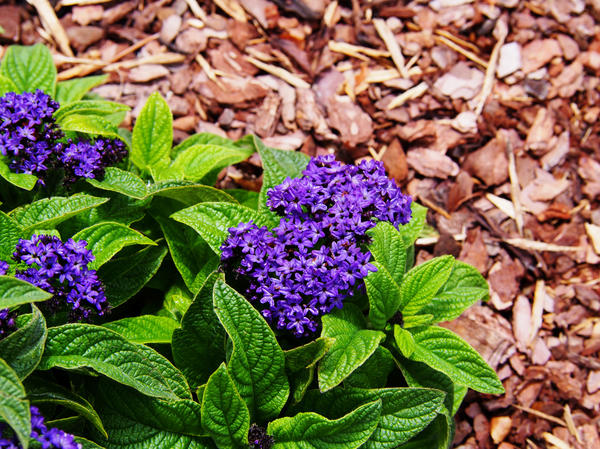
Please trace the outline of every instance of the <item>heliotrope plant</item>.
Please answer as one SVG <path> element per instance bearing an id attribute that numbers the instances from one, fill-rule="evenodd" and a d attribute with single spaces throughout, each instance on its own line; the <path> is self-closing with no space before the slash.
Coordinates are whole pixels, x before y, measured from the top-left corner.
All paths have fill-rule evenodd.
<path id="1" fill-rule="evenodd" d="M 388 178 L 380 162 L 366 160 L 356 165 L 341 164 L 332 154 L 311 159 L 300 153 L 270 149 L 252 135 L 234 142 L 211 134 L 195 134 L 173 148 L 172 115 L 160 94 L 149 96 L 130 133 L 118 127 L 126 108 L 85 93 L 104 80 L 101 76 L 58 82 L 49 52 L 42 46 L 8 48 L 0 68 L 0 150 L 0 392 L 0 448 L 175 448 L 336 449 L 449 448 L 454 434 L 454 416 L 468 388 L 487 393 L 502 394 L 503 386 L 494 372 L 466 341 L 435 323 L 455 319 L 465 308 L 488 297 L 487 283 L 474 268 L 445 255 L 414 267 L 414 243 L 423 231 L 426 212 Z M 263 163 L 263 185 L 260 192 L 212 188 L 223 168 L 246 159 L 257 151 Z"/>

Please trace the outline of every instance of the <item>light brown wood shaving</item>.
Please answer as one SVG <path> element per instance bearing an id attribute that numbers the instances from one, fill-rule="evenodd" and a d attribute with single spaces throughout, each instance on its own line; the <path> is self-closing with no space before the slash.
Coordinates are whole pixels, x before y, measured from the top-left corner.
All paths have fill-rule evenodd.
<path id="1" fill-rule="evenodd" d="M 264 63 L 261 61 L 251 56 L 247 56 L 246 59 L 249 62 L 262 70 L 275 76 L 281 79 L 294 87 L 301 88 L 310 89 L 311 85 L 297 76 L 282 68 L 269 64 Z"/>
<path id="2" fill-rule="evenodd" d="M 439 43 L 443 44 L 463 55 L 474 62 L 487 69 L 488 63 L 471 51 L 465 49 L 460 46 L 449 39 L 443 36 L 435 36 L 435 40 Z"/>
<path id="3" fill-rule="evenodd" d="M 393 61 L 402 77 L 408 79 L 409 75 L 405 64 L 405 60 L 398 43 L 394 35 L 383 19 L 374 19 L 373 23 L 377 32 L 385 44 L 391 56 Z"/>
<path id="4" fill-rule="evenodd" d="M 574 449 L 570 445 L 561 439 L 550 433 L 546 432 L 545 431 L 542 435 L 546 441 L 546 442 L 555 447 L 559 449 Z"/>
<path id="5" fill-rule="evenodd" d="M 70 41 L 62 25 L 58 19 L 54 10 L 48 0 L 27 0 L 28 3 L 35 7 L 41 20 L 42 24 L 46 30 L 54 39 L 63 53 L 69 56 L 74 56 L 74 55 L 70 47 Z"/>
<path id="6" fill-rule="evenodd" d="M 247 23 L 247 17 L 244 10 L 237 0 L 214 0 L 214 3 L 226 12 L 230 16 L 237 21 Z"/>
<path id="7" fill-rule="evenodd" d="M 407 90 L 393 99 L 392 100 L 387 107 L 388 110 L 390 110 L 403 105 L 407 101 L 412 100 L 418 98 L 424 94 L 428 90 L 428 86 L 426 82 L 421 82 L 421 83 Z"/>
<path id="8" fill-rule="evenodd" d="M 576 252 L 586 249 L 579 246 L 566 246 L 554 244 L 522 238 L 509 238 L 504 240 L 507 243 L 513 246 L 523 249 L 533 251 L 561 252 L 570 251 Z"/>

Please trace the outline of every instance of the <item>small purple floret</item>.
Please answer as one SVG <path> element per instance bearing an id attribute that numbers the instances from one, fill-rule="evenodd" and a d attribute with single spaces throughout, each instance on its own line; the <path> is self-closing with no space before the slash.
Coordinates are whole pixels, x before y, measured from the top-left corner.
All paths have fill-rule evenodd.
<path id="1" fill-rule="evenodd" d="M 378 221 L 388 221 L 397 227 L 407 223 L 411 217 L 411 197 L 403 194 L 393 181 L 388 178 L 381 162 L 363 161 L 358 166 L 344 165 L 336 161 L 333 154 L 312 159 L 300 179 L 287 179 L 281 184 L 268 191 L 267 206 L 282 217 L 278 226 L 270 230 L 250 222 L 229 229 L 229 236 L 222 246 L 222 261 L 226 272 L 233 272 L 235 280 L 246 284 L 246 293 L 257 306 L 265 318 L 281 329 L 287 329 L 299 337 L 316 332 L 318 325 L 317 317 L 343 306 L 343 300 L 364 286 L 363 279 L 376 268 L 370 263 L 371 255 L 364 247 L 370 240 L 366 232 L 375 226 Z"/>

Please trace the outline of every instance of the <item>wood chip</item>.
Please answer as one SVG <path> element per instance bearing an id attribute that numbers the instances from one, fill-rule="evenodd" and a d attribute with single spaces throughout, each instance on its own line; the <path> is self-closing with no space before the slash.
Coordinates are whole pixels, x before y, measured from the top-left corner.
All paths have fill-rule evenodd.
<path id="1" fill-rule="evenodd" d="M 521 406 L 516 404 L 513 404 L 514 407 L 518 409 L 546 420 L 550 421 L 565 427 L 567 426 L 566 422 L 561 419 L 532 408 L 528 407 Z"/>
<path id="2" fill-rule="evenodd" d="M 197 0 L 185 0 L 189 7 L 192 12 L 196 17 L 204 22 L 206 22 L 207 17 L 206 14 L 199 5 Z"/>
<path id="3" fill-rule="evenodd" d="M 237 0 L 214 0 L 214 3 L 226 12 L 230 16 L 235 20 L 241 22 L 247 22 L 247 18 L 244 10 Z"/>
<path id="4" fill-rule="evenodd" d="M 396 97 L 388 104 L 387 109 L 390 110 L 402 106 L 406 102 L 418 98 L 424 94 L 429 88 L 426 82 L 422 82 L 414 87 L 409 89 Z"/>
<path id="5" fill-rule="evenodd" d="M 502 241 L 504 241 L 513 246 L 523 249 L 533 251 L 561 252 L 565 251 L 570 252 L 582 251 L 585 248 L 578 246 L 566 246 L 548 243 L 522 238 L 509 238 Z"/>
<path id="6" fill-rule="evenodd" d="M 390 53 L 393 61 L 396 67 L 403 78 L 408 78 L 409 76 L 405 63 L 405 60 L 396 38 L 383 19 L 374 19 L 373 23 L 378 34 L 384 42 Z"/>
<path id="7" fill-rule="evenodd" d="M 547 296 L 544 280 L 541 279 L 536 282 L 530 325 L 530 332 L 528 338 L 528 345 L 531 346 L 536 338 L 542 324 L 542 316 Z"/>
<path id="8" fill-rule="evenodd" d="M 185 56 L 178 53 L 161 53 L 145 57 L 111 64 L 105 67 L 104 71 L 110 72 L 125 68 L 126 69 L 135 67 L 146 64 L 174 64 L 182 62 L 185 60 Z"/>
<path id="9" fill-rule="evenodd" d="M 512 418 L 509 416 L 496 416 L 491 419 L 490 424 L 490 435 L 495 444 L 498 444 L 503 441 L 510 432 L 512 425 Z"/>
<path id="10" fill-rule="evenodd" d="M 510 218 L 515 219 L 515 213 L 514 204 L 510 201 L 492 194 L 488 192 L 485 196 L 490 202 Z"/>
<path id="11" fill-rule="evenodd" d="M 54 10 L 48 0 L 27 0 L 28 3 L 35 7 L 46 31 L 55 39 L 63 53 L 69 56 L 74 56 L 74 55 L 70 47 L 69 39 Z"/>
<path id="12" fill-rule="evenodd" d="M 275 76 L 281 79 L 289 84 L 294 87 L 308 89 L 310 88 L 310 84 L 305 81 L 299 77 L 280 67 L 269 64 L 264 63 L 255 58 L 251 56 L 247 56 L 246 59 L 249 62 L 262 70 Z"/>
<path id="13" fill-rule="evenodd" d="M 546 442 L 550 444 L 558 449 L 574 449 L 569 444 L 557 437 L 550 433 L 546 432 L 545 431 L 542 435 L 546 441 Z"/>
<path id="14" fill-rule="evenodd" d="M 513 146 L 509 138 L 505 138 L 506 146 L 506 151 L 508 159 L 508 167 L 511 189 L 511 198 L 513 203 L 515 219 L 514 218 L 519 234 L 523 236 L 523 223 L 524 225 L 523 213 L 520 200 L 520 190 L 519 181 L 517 173 Z"/>
<path id="15" fill-rule="evenodd" d="M 476 114 L 478 117 L 481 113 L 488 97 L 492 91 L 496 76 L 496 71 L 500 50 L 508 34 L 508 27 L 505 21 L 501 19 L 496 23 L 495 34 L 499 34 L 498 39 L 492 51 L 486 71 L 481 92 L 477 98 L 477 105 L 475 109 Z"/>
<path id="16" fill-rule="evenodd" d="M 565 404 L 563 417 L 566 423 L 567 423 L 567 427 L 569 431 L 576 439 L 579 444 L 583 443 L 579 432 L 576 427 L 569 405 Z"/>
<path id="17" fill-rule="evenodd" d="M 382 57 L 389 57 L 390 53 L 386 51 L 377 50 L 362 46 L 355 45 L 343 42 L 333 41 L 328 41 L 328 47 L 330 50 L 363 60 L 364 61 L 369 61 L 369 58 L 365 57 L 368 56 L 375 58 Z"/>
<path id="18" fill-rule="evenodd" d="M 459 46 L 452 41 L 447 38 L 443 36 L 436 36 L 435 39 L 436 41 L 445 45 L 461 54 L 481 66 L 486 70 L 488 66 L 488 62 L 483 60 L 478 56 L 474 53 Z"/>

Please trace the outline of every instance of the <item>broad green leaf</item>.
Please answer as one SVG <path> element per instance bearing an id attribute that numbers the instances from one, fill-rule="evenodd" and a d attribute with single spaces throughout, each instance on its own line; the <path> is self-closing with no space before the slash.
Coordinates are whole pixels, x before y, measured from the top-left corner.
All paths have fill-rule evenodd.
<path id="1" fill-rule="evenodd" d="M 386 326 L 387 321 L 395 315 L 399 308 L 401 299 L 400 292 L 400 288 L 386 268 L 378 262 L 372 263 L 378 270 L 374 272 L 370 272 L 364 280 L 369 300 L 369 319 L 374 328 L 381 330 Z"/>
<path id="2" fill-rule="evenodd" d="M 125 318 L 103 324 L 103 326 L 118 333 L 124 337 L 130 342 L 143 344 L 154 343 L 171 343 L 173 333 L 179 326 L 179 322 L 167 317 L 151 315 L 141 315 L 139 316 Z"/>
<path id="3" fill-rule="evenodd" d="M 292 404 L 296 404 L 301 401 L 308 390 L 314 379 L 315 366 L 311 366 L 311 367 L 303 369 L 299 371 L 291 373 L 288 378 L 289 378 L 290 388 L 290 396 L 292 400 Z"/>
<path id="4" fill-rule="evenodd" d="M 172 258 L 175 265 L 186 285 L 192 293 L 197 293 L 210 274 L 218 268 L 220 261 L 218 257 L 201 237 L 194 231 L 188 227 L 167 218 L 155 217 L 162 230 Z"/>
<path id="5" fill-rule="evenodd" d="M 28 449 L 29 437 L 31 431 L 31 420 L 29 404 L 26 398 L 25 390 L 19 378 L 15 372 L 4 360 L 0 359 L 0 417 L 13 429 L 19 440 L 23 449 Z"/>
<path id="6" fill-rule="evenodd" d="M 401 298 L 400 309 L 404 315 L 413 315 L 417 313 L 432 300 L 435 295 L 448 279 L 452 270 L 454 263 L 454 258 L 449 255 L 432 259 L 410 270 L 405 276 L 400 287 L 400 294 Z"/>
<path id="7" fill-rule="evenodd" d="M 257 192 L 241 189 L 228 189 L 224 191 L 230 195 L 241 204 L 254 210 L 257 210 L 258 208 L 259 193 Z"/>
<path id="8" fill-rule="evenodd" d="M 11 184 L 22 189 L 30 191 L 37 185 L 38 179 L 36 176 L 30 174 L 20 173 L 15 173 L 11 171 L 3 156 L 0 156 L 0 177 L 1 177 Z"/>
<path id="9" fill-rule="evenodd" d="M 199 181 L 210 172 L 214 170 L 220 170 L 225 167 L 242 161 L 248 158 L 254 151 L 230 146 L 225 146 L 205 144 L 194 145 L 180 152 L 172 163 L 172 167 L 183 174 L 184 179 L 195 181 Z"/>
<path id="10" fill-rule="evenodd" d="M 210 377 L 205 388 L 202 400 L 202 425 L 220 449 L 235 449 L 247 445 L 250 422 L 250 416 L 247 406 L 237 390 L 227 370 L 225 364 L 221 364 L 217 370 Z"/>
<path id="11" fill-rule="evenodd" d="M 209 277 L 181 320 L 181 328 L 174 331 L 172 342 L 172 354 L 176 365 L 185 375 L 193 389 L 205 383 L 211 374 L 225 359 L 225 345 L 226 335 L 213 308 L 213 288 L 217 277 L 216 273 Z"/>
<path id="12" fill-rule="evenodd" d="M 396 284 L 400 284 L 404 275 L 406 267 L 407 247 L 400 232 L 391 224 L 387 222 L 380 222 L 368 233 L 372 236 L 372 241 L 369 246 L 369 250 L 377 262 L 387 269 Z"/>
<path id="13" fill-rule="evenodd" d="M 141 111 L 133 128 L 132 147 L 130 154 L 131 161 L 139 168 L 145 171 L 149 171 L 155 166 L 164 161 L 168 161 L 173 139 L 172 116 L 170 109 L 166 102 L 158 92 L 151 94 Z"/>
<path id="14" fill-rule="evenodd" d="M 335 340 L 331 338 L 320 337 L 311 342 L 287 351 L 285 351 L 286 369 L 292 372 L 296 372 L 314 366 L 327 352 L 332 346 Z"/>
<path id="15" fill-rule="evenodd" d="M 368 358 L 366 362 L 358 368 L 349 376 L 344 380 L 344 385 L 360 388 L 384 388 L 387 384 L 388 377 L 395 368 L 395 363 L 394 358 L 390 351 L 383 346 L 379 346 L 372 355 Z"/>
<path id="16" fill-rule="evenodd" d="M 87 439 L 79 436 L 74 436 L 74 440 L 79 444 L 81 445 L 81 449 L 106 449 L 105 447 L 98 445 L 98 444 Z"/>
<path id="17" fill-rule="evenodd" d="M 259 312 L 242 296 L 221 280 L 217 280 L 214 287 L 213 296 L 213 301 L 215 312 L 232 341 L 233 349 L 228 365 L 228 370 L 240 394 L 247 404 L 251 414 L 257 421 L 265 421 L 277 416 L 283 407 L 289 395 L 289 386 L 285 371 L 285 356 L 278 343 L 273 332 Z"/>
<path id="18" fill-rule="evenodd" d="M 140 200 L 118 194 L 111 192 L 104 192 L 105 196 L 111 198 L 107 202 L 97 207 L 84 211 L 65 223 L 59 226 L 62 234 L 67 235 L 72 235 L 84 228 L 89 227 L 101 222 L 106 221 L 116 222 L 128 225 L 141 220 L 145 217 L 147 208 L 151 202 L 150 198 Z"/>
<path id="19" fill-rule="evenodd" d="M 220 247 L 228 237 L 228 229 L 239 225 L 240 223 L 252 221 L 260 226 L 262 224 L 261 217 L 257 212 L 253 210 L 240 205 L 229 203 L 203 203 L 181 210 L 170 217 L 191 227 L 199 233 L 217 255 L 220 255 Z"/>
<path id="20" fill-rule="evenodd" d="M 344 388 L 330 391 L 325 394 L 321 394 L 314 390 L 310 391 L 306 397 L 304 406 L 333 419 L 340 417 L 363 404 L 378 400 L 382 402 L 381 417 L 372 435 L 362 448 L 367 449 L 391 449 L 408 440 L 420 432 L 436 417 L 443 407 L 444 393 L 435 389 L 417 388 L 393 388 L 371 389 Z"/>
<path id="21" fill-rule="evenodd" d="M 217 449 L 209 438 L 201 436 L 205 433 L 201 427 L 201 405 L 190 400 L 166 401 L 141 395 L 133 391 L 108 382 L 101 382 L 98 389 L 99 395 L 98 408 L 109 438 L 105 441 L 98 438 L 106 449 Z"/>
<path id="22" fill-rule="evenodd" d="M 0 73 L 4 76 L 12 80 L 19 90 L 19 93 L 24 91 L 33 92 L 37 89 L 40 89 L 53 97 L 55 88 L 57 71 L 50 51 L 42 44 L 39 43 L 32 46 L 25 46 L 13 45 L 8 47 L 5 52 L 0 67 Z"/>
<path id="23" fill-rule="evenodd" d="M 444 404 L 451 417 L 457 412 L 466 391 L 464 386 L 456 384 L 447 376 L 441 372 L 430 367 L 424 363 L 418 362 L 404 358 L 395 361 L 403 376 L 407 384 L 411 387 L 435 388 L 446 393 Z"/>
<path id="24" fill-rule="evenodd" d="M 0 339 L 0 358 L 5 360 L 21 379 L 24 379 L 35 370 L 41 359 L 47 335 L 46 322 L 39 309 L 32 304 L 32 312 L 28 321 L 17 330 L 3 339 Z"/>
<path id="25" fill-rule="evenodd" d="M 105 437 L 108 437 L 105 431 L 100 417 L 92 405 L 83 397 L 57 384 L 50 382 L 46 379 L 39 376 L 29 378 L 25 384 L 28 398 L 34 405 L 43 405 L 50 404 L 65 407 L 71 410 L 88 421 Z"/>
<path id="26" fill-rule="evenodd" d="M 215 134 L 207 133 L 199 133 L 191 136 L 187 138 L 183 141 L 174 147 L 172 152 L 175 157 L 185 150 L 193 146 L 200 145 L 213 145 L 227 147 L 232 148 L 236 148 L 236 143 L 233 141 Z"/>
<path id="27" fill-rule="evenodd" d="M 423 326 L 431 324 L 434 322 L 433 315 L 429 314 L 421 314 L 417 315 L 403 316 L 403 328 L 407 329 L 415 327 Z"/>
<path id="28" fill-rule="evenodd" d="M 214 202 L 237 203 L 235 199 L 223 191 L 212 187 L 195 183 L 191 181 L 161 181 L 148 186 L 148 195 L 153 196 L 158 196 L 171 199 L 181 203 L 185 206 L 191 206 L 203 202 Z"/>
<path id="29" fill-rule="evenodd" d="M 410 330 L 414 338 L 416 347 L 410 359 L 425 363 L 431 367 L 442 372 L 455 382 L 469 387 L 482 393 L 499 394 L 505 392 L 502 384 L 495 372 L 470 345 L 448 329 L 435 326 L 416 328 Z"/>
<path id="30" fill-rule="evenodd" d="M 88 182 L 95 187 L 104 190 L 112 191 L 137 199 L 143 199 L 147 196 L 146 185 L 143 180 L 133 173 L 128 171 L 125 171 L 115 167 L 106 167 L 104 178 L 100 181 L 95 179 L 87 179 Z"/>
<path id="31" fill-rule="evenodd" d="M 453 429 L 451 429 L 451 424 L 453 427 L 453 421 L 444 415 L 440 414 L 421 432 L 415 437 L 409 441 L 399 446 L 398 449 L 448 449 L 451 445 L 453 438 Z"/>
<path id="32" fill-rule="evenodd" d="M 157 313 L 160 315 L 172 318 L 179 322 L 181 322 L 184 315 L 194 300 L 193 296 L 185 286 L 176 284 L 171 286 L 165 294 L 165 298 L 162 309 Z M 208 293 L 208 301 L 212 310 L 212 283 Z M 211 278 L 209 277 L 203 286 L 208 285 Z M 212 281 L 214 285 L 214 278 Z M 216 322 L 218 322 L 215 317 Z"/>
<path id="33" fill-rule="evenodd" d="M 307 166 L 309 161 L 309 157 L 302 153 L 294 151 L 288 151 L 275 149 L 265 146 L 259 138 L 252 136 L 255 147 L 259 154 L 263 165 L 263 184 L 259 196 L 258 211 L 264 213 L 270 211 L 266 205 L 267 195 L 268 190 L 280 184 L 287 178 L 297 178 L 301 176 L 303 171 Z"/>
<path id="34" fill-rule="evenodd" d="M 0 96 L 4 96 L 7 93 L 12 92 L 19 93 L 19 90 L 15 84 L 8 78 L 4 76 L 0 75 Z"/>
<path id="35" fill-rule="evenodd" d="M 160 246 L 149 246 L 133 254 L 121 257 L 114 258 L 101 267 L 99 274 L 104 283 L 106 296 L 111 306 L 116 307 L 122 304 L 143 288 L 146 284 L 157 272 L 167 252 L 167 248 Z"/>
<path id="36" fill-rule="evenodd" d="M 157 245 L 153 241 L 137 231 L 117 222 L 103 222 L 84 229 L 73 236 L 74 241 L 86 240 L 87 244 L 87 249 L 92 251 L 95 258 L 89 265 L 90 269 L 97 269 L 112 258 L 118 252 L 126 246 L 133 245 Z"/>
<path id="37" fill-rule="evenodd" d="M 86 116 L 91 115 L 104 117 L 111 121 L 106 116 L 121 112 L 126 112 L 130 110 L 130 108 L 124 104 L 102 100 L 80 100 L 63 105 L 54 113 L 54 117 L 57 123 L 60 125 L 66 117 L 74 114 Z"/>
<path id="38" fill-rule="evenodd" d="M 64 117 L 59 125 L 63 131 L 68 131 L 116 138 L 120 138 L 117 130 L 117 126 L 112 123 L 108 118 L 96 115 L 86 115 L 73 113 Z"/>
<path id="39" fill-rule="evenodd" d="M 488 294 L 488 287 L 487 283 L 479 271 L 470 265 L 460 261 L 455 261 L 449 278 L 436 294 L 429 304 L 427 304 L 420 312 L 433 315 L 433 322 L 450 321 L 458 317 L 466 309 L 478 301 L 485 299 Z"/>
<path id="40" fill-rule="evenodd" d="M 318 369 L 318 380 L 320 391 L 325 392 L 335 387 L 359 367 L 371 356 L 385 336 L 382 332 L 365 329 L 366 325 L 364 318 L 358 308 L 351 304 L 346 304 L 343 309 L 339 309 L 322 317 L 323 328 L 321 336 L 336 339 L 331 348 L 320 362 Z"/>
<path id="41" fill-rule="evenodd" d="M 105 198 L 96 197 L 85 194 L 76 194 L 69 197 L 53 197 L 42 199 L 18 208 L 10 212 L 10 216 L 22 226 L 25 232 L 34 229 L 51 228 L 64 221 L 80 213 L 98 206 L 109 200 Z"/>
<path id="42" fill-rule="evenodd" d="M 273 435 L 275 442 L 273 449 L 356 449 L 360 447 L 370 438 L 379 422 L 382 408 L 381 400 L 364 405 L 336 420 L 330 420 L 313 412 L 300 413 L 293 417 L 286 417 L 270 422 L 267 429 L 268 434 Z"/>
<path id="43" fill-rule="evenodd" d="M 399 349 L 401 354 L 405 357 L 409 358 L 413 353 L 415 349 L 415 342 L 413 337 L 411 333 L 398 325 L 394 325 L 394 339 Z"/>
<path id="44" fill-rule="evenodd" d="M 23 235 L 23 231 L 17 222 L 0 210 L 0 260 L 4 261 L 8 261 L 10 260 L 15 249 L 15 247 L 19 240 Z"/>
<path id="45" fill-rule="evenodd" d="M 9 276 L 0 276 L 0 309 L 12 307 L 23 304 L 44 301 L 52 297 L 53 295 L 25 281 Z"/>
<path id="46" fill-rule="evenodd" d="M 107 80 L 108 74 L 78 78 L 64 81 L 59 81 L 56 86 L 56 91 L 55 98 L 58 103 L 65 106 L 68 103 L 80 100 L 92 88 L 102 84 Z"/>
<path id="47" fill-rule="evenodd" d="M 427 212 L 427 208 L 424 207 L 413 201 L 411 205 L 412 216 L 410 222 L 399 227 L 399 231 L 407 248 L 412 245 L 419 237 L 424 226 Z"/>
<path id="48" fill-rule="evenodd" d="M 86 324 L 69 324 L 48 329 L 48 337 L 43 357 L 38 369 L 45 370 L 56 367 L 65 369 L 90 368 L 118 382 L 131 387 L 149 396 L 173 400 L 191 397 L 188 386 L 182 374 L 165 358 L 154 350 L 146 346 L 129 342 L 121 335 L 103 327 Z"/>

